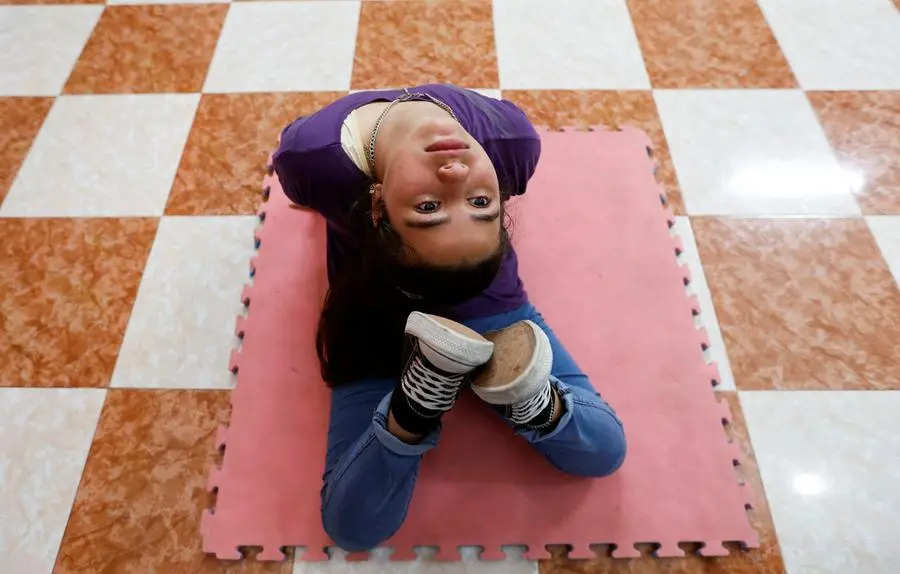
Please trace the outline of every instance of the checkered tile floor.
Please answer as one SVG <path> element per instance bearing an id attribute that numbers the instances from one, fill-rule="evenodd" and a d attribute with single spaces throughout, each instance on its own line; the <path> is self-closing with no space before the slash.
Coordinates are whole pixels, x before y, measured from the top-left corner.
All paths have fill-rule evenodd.
<path id="1" fill-rule="evenodd" d="M 900 28 L 900 0 L 406 0 L 235 1 L 134 4 L 132 0 L 0 0 L 0 150 L 0 570 L 12 574 L 73 573 L 291 572 L 292 564 L 224 566 L 201 554 L 198 524 L 215 428 L 227 415 L 230 378 L 226 368 L 241 285 L 246 279 L 262 165 L 282 125 L 350 91 L 446 80 L 512 100 L 544 125 L 635 124 L 653 137 L 693 274 L 724 381 L 722 393 L 735 411 L 734 437 L 744 448 L 747 478 L 768 497 L 751 515 L 764 543 L 761 550 L 711 561 L 567 562 L 448 565 L 441 569 L 565 572 L 820 572 L 876 574 L 900 572 L 896 509 L 900 507 Z M 362 566 L 394 572 L 404 565 Z"/>

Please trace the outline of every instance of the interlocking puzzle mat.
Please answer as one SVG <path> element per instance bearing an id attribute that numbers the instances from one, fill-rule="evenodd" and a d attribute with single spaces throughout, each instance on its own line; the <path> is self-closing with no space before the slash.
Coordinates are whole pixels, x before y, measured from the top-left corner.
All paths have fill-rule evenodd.
<path id="1" fill-rule="evenodd" d="M 614 476 L 603 479 L 572 478 L 554 469 L 483 406 L 467 395 L 446 418 L 441 444 L 425 457 L 408 517 L 400 531 L 384 545 L 393 548 L 392 559 L 413 559 L 415 546 L 438 546 L 437 559 L 457 559 L 459 545 L 483 546 L 482 559 L 503 559 L 502 545 L 528 545 L 528 558 L 548 558 L 547 544 L 569 544 L 571 557 L 592 557 L 591 544 L 615 544 L 615 557 L 637 556 L 636 543 L 655 543 L 658 556 L 682 556 L 681 542 L 701 543 L 703 555 L 726 555 L 722 542 L 758 543 L 745 511 L 751 496 L 738 480 L 738 447 L 727 442 L 723 426 L 730 416 L 727 406 L 715 397 L 716 368 L 704 360 L 705 334 L 694 326 L 698 305 L 685 291 L 689 271 L 678 264 L 679 241 L 670 231 L 672 217 L 661 201 L 662 191 L 655 180 L 649 140 L 641 131 L 542 131 L 543 157 L 526 195 L 511 201 L 514 243 L 520 255 L 521 273 L 531 298 L 574 357 L 623 419 L 630 448 L 625 463 Z M 236 327 L 243 340 L 230 365 L 237 373 L 229 427 L 218 438 L 224 453 L 222 466 L 211 470 L 209 486 L 217 492 L 216 505 L 202 520 L 204 551 L 237 560 L 240 546 L 262 546 L 259 559 L 282 559 L 284 547 L 301 546 L 303 560 L 324 560 L 330 542 L 320 523 L 319 496 L 325 451 L 329 392 L 320 379 L 314 347 L 316 318 L 325 289 L 324 223 L 317 215 L 291 208 L 271 170 L 265 181 L 267 201 L 262 208 L 254 280 L 242 295 L 249 308 Z"/>

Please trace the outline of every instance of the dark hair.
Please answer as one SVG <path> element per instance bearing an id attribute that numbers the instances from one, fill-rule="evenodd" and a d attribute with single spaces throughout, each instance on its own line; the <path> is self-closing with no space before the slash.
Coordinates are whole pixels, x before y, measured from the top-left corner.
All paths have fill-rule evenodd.
<path id="1" fill-rule="evenodd" d="M 345 261 L 331 281 L 318 323 L 316 342 L 322 377 L 331 386 L 369 378 L 396 378 L 402 367 L 405 321 L 413 310 L 448 315 L 448 308 L 472 298 L 486 289 L 497 274 L 509 245 L 509 237 L 505 222 L 501 225 L 499 250 L 486 260 L 472 265 L 437 266 L 424 263 L 404 242 L 385 216 L 372 225 L 371 210 L 354 210 L 358 216 L 352 218 L 361 236 L 359 249 Z"/>

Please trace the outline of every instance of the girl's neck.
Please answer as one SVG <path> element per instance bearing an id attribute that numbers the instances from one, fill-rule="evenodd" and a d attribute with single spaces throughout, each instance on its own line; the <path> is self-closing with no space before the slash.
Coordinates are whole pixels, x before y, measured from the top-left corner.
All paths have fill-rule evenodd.
<path id="1" fill-rule="evenodd" d="M 381 176 L 384 171 L 384 167 L 390 160 L 393 148 L 401 142 L 424 121 L 436 117 L 447 116 L 447 112 L 432 102 L 424 101 L 398 102 L 388 111 L 382 122 L 377 135 L 376 152 L 375 179 L 381 181 Z M 360 129 L 364 136 L 364 141 L 368 142 L 378 118 L 389 104 L 388 102 L 377 102 L 360 107 Z"/>

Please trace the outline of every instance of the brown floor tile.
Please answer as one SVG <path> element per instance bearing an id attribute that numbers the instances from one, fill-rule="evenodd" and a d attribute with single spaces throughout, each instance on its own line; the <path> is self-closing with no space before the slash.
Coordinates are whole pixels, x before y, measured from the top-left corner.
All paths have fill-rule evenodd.
<path id="1" fill-rule="evenodd" d="M 524 110 L 534 124 L 557 128 L 570 126 L 585 127 L 592 125 L 603 125 L 613 127 L 632 125 L 645 131 L 656 146 L 654 152 L 659 166 L 657 176 L 665 188 L 670 206 L 676 214 L 684 214 L 684 208 L 674 166 L 651 91 L 588 91 L 542 90 L 528 91 L 502 90 L 502 97 L 514 103 Z"/>
<path id="2" fill-rule="evenodd" d="M 158 225 L 155 219 L 0 219 L 0 331 L 0 387 L 104 387 L 108 385 L 143 270 Z"/>
<path id="3" fill-rule="evenodd" d="M 865 178 L 865 185 L 858 193 L 858 200 L 864 214 L 900 214 L 900 91 L 874 91 L 870 92 L 809 92 L 808 96 L 840 163 L 847 169 L 860 172 Z"/>
<path id="4" fill-rule="evenodd" d="M 652 84 L 656 88 L 779 88 L 796 87 L 796 82 L 784 56 L 755 0 L 731 0 L 727 2 L 673 2 L 669 0 L 629 0 L 628 4 Z"/>
<path id="5" fill-rule="evenodd" d="M 216 456 L 214 442 L 218 426 L 225 420 L 229 407 L 228 393 L 224 391 L 121 390 L 113 388 L 107 396 L 57 558 L 55 574 L 86 573 L 235 573 L 290 572 L 290 562 L 262 563 L 252 560 L 237 562 L 222 562 L 202 553 L 199 523 L 203 511 L 212 501 L 206 487 L 209 469 Z"/>
<path id="6" fill-rule="evenodd" d="M 756 494 L 753 508 L 747 512 L 759 538 L 760 548 L 743 551 L 731 545 L 731 555 L 724 557 L 701 557 L 692 554 L 683 558 L 658 559 L 647 556 L 637 559 L 611 559 L 608 551 L 591 560 L 569 560 L 558 553 L 553 559 L 540 562 L 540 574 L 647 574 L 651 573 L 672 574 L 782 574 L 785 569 L 768 504 L 765 498 L 762 482 L 737 394 L 733 392 L 720 392 L 719 396 L 728 401 L 732 414 L 732 419 L 725 429 L 730 441 L 738 443 L 741 453 L 740 477 Z"/>
<path id="7" fill-rule="evenodd" d="M 346 94 L 329 92 L 203 95 L 170 195 L 166 211 L 168 215 L 254 214 L 260 205 L 262 180 L 268 154 L 273 151 L 282 129 L 296 118 L 312 113 Z"/>
<path id="8" fill-rule="evenodd" d="M 479 88 L 499 88 L 499 79 L 495 49 L 491 0 L 421 0 L 404 2 L 364 2 L 361 7 L 352 79 L 352 89 L 367 89 L 404 86 L 435 82 L 450 82 L 464 87 Z"/>
<path id="9" fill-rule="evenodd" d="M 9 97 L 0 97 L 0 205 L 5 197 L 43 122 L 53 103 L 53 98 Z"/>
<path id="10" fill-rule="evenodd" d="M 65 86 L 65 93 L 134 93 L 199 92 L 202 87 L 228 7 L 225 3 L 202 5 L 148 5 L 107 7 L 95 28 Z"/>
<path id="11" fill-rule="evenodd" d="M 724 219 L 692 218 L 693 229 L 722 330 L 737 387 L 742 390 L 775 389 L 900 389 L 900 363 L 897 359 L 896 342 L 900 340 L 900 293 L 863 219 Z"/>

